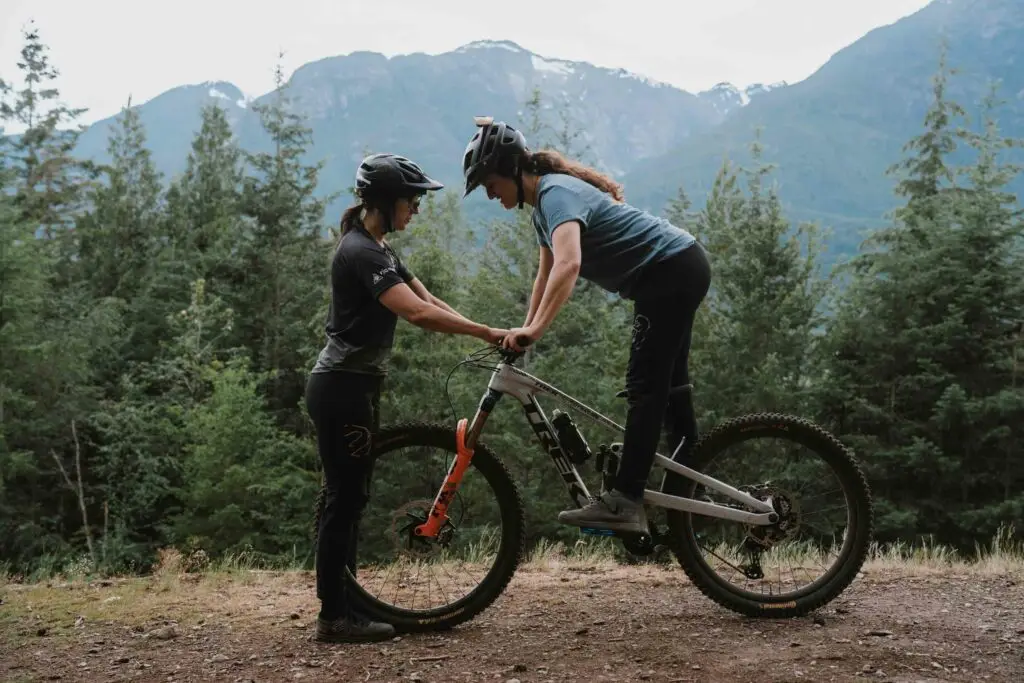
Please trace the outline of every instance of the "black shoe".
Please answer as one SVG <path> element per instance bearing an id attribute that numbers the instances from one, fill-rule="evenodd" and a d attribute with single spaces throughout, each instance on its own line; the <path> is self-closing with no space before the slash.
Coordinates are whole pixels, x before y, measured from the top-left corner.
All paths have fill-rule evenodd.
<path id="1" fill-rule="evenodd" d="M 648 526 L 642 500 L 636 501 L 614 489 L 604 493 L 583 507 L 559 512 L 558 521 L 564 524 L 586 528 L 609 530 L 621 533 L 649 534 Z"/>
<path id="2" fill-rule="evenodd" d="M 339 643 L 349 643 L 376 642 L 391 639 L 395 634 L 395 630 L 392 625 L 386 623 L 373 621 L 367 618 L 357 614 L 330 620 L 318 617 L 315 640 L 320 642 Z"/>

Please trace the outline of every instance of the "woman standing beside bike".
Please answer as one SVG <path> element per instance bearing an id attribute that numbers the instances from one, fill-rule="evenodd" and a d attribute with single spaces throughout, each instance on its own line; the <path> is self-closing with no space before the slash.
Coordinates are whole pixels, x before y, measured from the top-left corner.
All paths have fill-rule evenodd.
<path id="1" fill-rule="evenodd" d="M 327 341 L 311 371 L 306 390 L 306 407 L 316 427 L 318 451 L 324 469 L 326 494 L 317 537 L 316 572 L 321 609 L 317 621 L 316 640 L 331 642 L 360 642 L 390 638 L 395 632 L 390 624 L 376 622 L 353 608 L 347 594 L 345 568 L 355 574 L 356 532 L 361 513 L 368 501 L 372 464 L 370 455 L 373 438 L 379 427 L 379 399 L 398 316 L 418 326 L 445 333 L 470 335 L 497 345 L 508 332 L 467 320 L 434 295 L 405 267 L 384 236 L 405 229 L 426 192 L 441 189 L 442 184 L 426 176 L 416 163 L 397 155 L 379 154 L 366 157 L 358 167 L 355 186 L 360 202 L 346 210 L 341 221 L 341 235 L 331 263 L 331 297 L 326 329 Z"/>
<path id="2" fill-rule="evenodd" d="M 688 361 L 694 317 L 710 286 L 710 265 L 705 251 L 687 231 L 623 202 L 622 187 L 606 176 L 549 150 L 531 152 L 522 133 L 505 123 L 479 119 L 477 131 L 467 145 L 463 159 L 466 197 L 480 185 L 507 210 L 529 204 L 533 209 L 533 224 L 540 248 L 539 265 L 525 322 L 503 339 L 503 346 L 517 350 L 541 338 L 573 291 L 577 277 L 584 277 L 605 289 L 635 302 L 632 335 L 626 382 L 628 408 L 621 463 L 614 488 L 585 507 L 561 512 L 558 521 L 576 526 L 630 533 L 648 533 L 642 498 L 664 423 L 673 451 L 682 438 L 688 446 L 696 442 L 697 428 L 691 394 L 682 388 L 689 384 Z"/>

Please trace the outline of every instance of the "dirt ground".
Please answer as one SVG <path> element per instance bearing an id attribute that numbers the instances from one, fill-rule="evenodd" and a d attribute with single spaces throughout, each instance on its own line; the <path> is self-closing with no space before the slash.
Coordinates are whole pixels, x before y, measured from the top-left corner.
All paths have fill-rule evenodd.
<path id="1" fill-rule="evenodd" d="M 384 644 L 324 645 L 311 641 L 316 610 L 312 575 L 304 572 L 180 575 L 87 583 L 0 586 L 0 678 L 5 681 L 404 681 L 498 681 L 502 683 L 546 681 L 854 681 L 1023 681 L 1024 673 L 1024 574 L 948 573 L 868 569 L 842 596 L 815 615 L 789 620 L 748 619 L 724 610 L 702 596 L 677 567 L 597 565 L 522 569 L 498 602 L 474 620 L 444 634 L 401 636 Z"/>

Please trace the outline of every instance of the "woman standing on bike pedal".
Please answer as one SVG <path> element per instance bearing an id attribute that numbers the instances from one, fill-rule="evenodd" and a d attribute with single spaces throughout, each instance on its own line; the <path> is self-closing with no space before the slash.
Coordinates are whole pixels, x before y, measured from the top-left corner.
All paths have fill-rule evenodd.
<path id="1" fill-rule="evenodd" d="M 372 465 L 370 458 L 372 439 L 379 427 L 379 399 L 398 316 L 420 327 L 446 333 L 469 335 L 498 345 L 508 330 L 491 328 L 466 319 L 432 294 L 411 274 L 385 239 L 388 232 L 405 230 L 424 193 L 444 187 L 423 173 L 419 166 L 402 156 L 378 153 L 364 159 L 357 169 L 355 188 L 360 202 L 346 210 L 341 221 L 341 235 L 333 256 L 330 273 L 331 295 L 326 327 L 327 340 L 312 369 L 306 388 L 306 406 L 316 428 L 318 451 L 324 469 L 326 494 L 318 535 L 316 558 L 317 593 L 322 605 L 317 621 L 316 640 L 331 642 L 358 642 L 387 639 L 395 632 L 391 625 L 374 621 L 352 609 L 347 598 L 346 565 L 355 573 L 356 533 L 360 516 L 368 500 Z"/>
<path id="2" fill-rule="evenodd" d="M 583 508 L 560 512 L 558 520 L 572 526 L 648 534 L 642 496 L 664 425 L 668 429 L 670 447 L 674 450 L 682 438 L 690 446 L 697 440 L 697 426 L 689 386 L 688 361 L 694 315 L 709 289 L 711 272 L 706 252 L 689 232 L 623 202 L 622 186 L 602 174 L 549 150 L 530 152 L 523 134 L 507 124 L 482 116 L 464 154 L 465 197 L 480 185 L 507 210 L 529 204 L 540 249 L 538 270 L 525 322 L 503 339 L 503 346 L 516 350 L 541 338 L 572 291 L 578 275 L 635 303 L 631 345 L 626 380 L 628 406 L 621 462 L 614 488 Z"/>

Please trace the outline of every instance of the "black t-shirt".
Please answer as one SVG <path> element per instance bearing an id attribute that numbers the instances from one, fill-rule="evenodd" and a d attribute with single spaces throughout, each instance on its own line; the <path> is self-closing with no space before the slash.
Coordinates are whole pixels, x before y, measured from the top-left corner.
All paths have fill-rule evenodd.
<path id="1" fill-rule="evenodd" d="M 380 375 L 387 374 L 387 365 L 398 317 L 377 299 L 392 286 L 413 281 L 413 275 L 402 263 L 395 251 L 387 244 L 381 245 L 361 227 L 357 227 L 342 236 L 332 261 L 331 272 L 331 299 L 326 327 L 327 343 L 321 352 L 313 369 L 313 373 L 342 370 Z"/>

